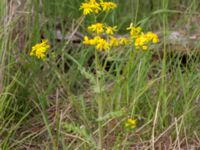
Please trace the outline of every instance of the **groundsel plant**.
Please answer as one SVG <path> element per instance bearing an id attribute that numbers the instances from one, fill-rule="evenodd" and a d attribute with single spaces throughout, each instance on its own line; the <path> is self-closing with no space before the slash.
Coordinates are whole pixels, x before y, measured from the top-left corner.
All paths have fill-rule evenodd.
<path id="1" fill-rule="evenodd" d="M 117 26 L 111 26 L 104 22 L 97 22 L 96 20 L 98 19 L 98 15 L 104 13 L 105 11 L 106 15 L 107 15 L 109 11 L 113 10 L 118 7 L 116 6 L 118 5 L 113 2 L 106 2 L 102 0 L 87 0 L 81 4 L 80 9 L 83 13 L 84 16 L 92 15 L 96 17 L 94 23 L 88 26 L 87 29 L 90 34 L 90 36 L 85 35 L 83 43 L 84 45 L 93 47 L 96 49 L 95 53 L 96 75 L 96 89 L 99 89 L 96 97 L 98 105 L 98 118 L 102 118 L 104 113 L 103 105 L 104 107 L 105 98 L 101 95 L 103 95 L 104 90 L 103 90 L 106 82 L 104 81 L 104 77 L 102 77 L 102 74 L 104 74 L 104 68 L 107 64 L 101 62 L 98 55 L 98 52 L 104 52 L 110 54 L 109 51 L 114 50 L 119 47 L 125 47 L 133 49 L 132 53 L 134 53 L 134 50 L 140 50 L 147 51 L 152 44 L 155 44 L 159 42 L 158 36 L 155 33 L 151 32 L 143 33 L 141 27 L 134 26 L 133 23 L 130 23 L 130 26 L 126 29 L 129 33 L 127 37 L 117 37 L 116 35 L 117 29 L 118 31 Z M 99 137 L 98 145 L 100 149 L 102 148 L 103 138 L 103 123 L 99 121 L 98 124 L 98 133 Z M 129 118 L 125 124 L 125 128 L 132 129 L 136 128 L 136 121 L 137 120 L 132 117 L 130 118 Z M 106 59 L 108 59 L 109 55 L 108 56 Z"/>
<path id="2" fill-rule="evenodd" d="M 94 87 L 94 96 L 97 104 L 98 114 L 97 118 L 98 128 L 97 133 L 98 131 L 98 145 L 99 149 L 103 149 L 104 132 L 103 127 L 104 127 L 102 119 L 104 115 L 104 107 L 106 98 L 105 97 L 105 93 L 106 82 L 104 77 L 105 71 L 104 71 L 108 57 L 107 57 L 105 62 L 101 62 L 99 58 L 99 52 L 108 53 L 112 50 L 113 52 L 117 48 L 124 47 L 129 48 L 133 54 L 137 50 L 147 51 L 151 45 L 159 42 L 158 36 L 152 32 L 146 32 L 148 33 L 143 32 L 141 27 L 136 26 L 132 23 L 130 23 L 130 26 L 126 28 L 127 32 L 129 33 L 128 36 L 117 37 L 116 34 L 118 29 L 116 25 L 115 26 L 111 26 L 104 22 L 98 22 L 96 21 L 100 13 L 102 14 L 104 13 L 108 14 L 108 12 L 113 10 L 117 8 L 117 4 L 113 2 L 107 2 L 103 0 L 86 0 L 81 4 L 80 9 L 85 17 L 89 15 L 95 16 L 95 20 L 94 23 L 88 26 L 87 29 L 90 34 L 84 37 L 83 44 L 89 47 L 93 47 L 95 49 L 94 54 L 95 52 L 95 74 L 88 71 L 79 64 L 80 63 L 67 54 L 66 54 L 72 61 L 78 65 L 78 69 L 82 72 L 81 73 L 93 80 L 89 81 L 93 84 L 91 87 Z M 42 42 L 35 45 L 32 48 L 30 55 L 42 60 L 45 60 L 47 52 L 50 47 L 47 40 L 42 40 Z M 137 125 L 137 120 L 132 116 L 135 114 L 132 114 L 125 124 L 125 127 L 129 129 L 134 129 Z M 130 56 L 131 63 L 133 58 Z"/>
<path id="3" fill-rule="evenodd" d="M 106 12 L 106 16 L 109 13 L 107 12 L 113 10 L 118 7 L 116 6 L 118 5 L 113 2 L 106 2 L 102 0 L 86 0 L 85 2 L 81 4 L 80 9 L 81 10 L 83 11 L 83 15 L 87 16 L 90 15 L 94 15 L 95 17 L 95 22 L 87 27 L 87 29 L 91 36 L 85 36 L 84 39 L 83 44 L 87 46 L 91 46 L 95 48 L 96 71 L 97 73 L 102 71 L 103 72 L 99 66 L 101 66 L 101 62 L 97 61 L 99 60 L 98 56 L 98 52 L 110 52 L 110 50 L 113 50 L 118 47 L 132 47 L 136 50 L 141 50 L 145 51 L 149 49 L 149 45 L 150 46 L 159 42 L 158 36 L 155 33 L 151 32 L 143 33 L 141 27 L 134 26 L 132 22 L 128 28 L 127 26 L 127 31 L 129 32 L 129 36 L 127 37 L 119 37 L 119 39 L 116 35 L 117 30 L 117 26 L 110 26 L 104 22 L 96 22 L 97 19 L 99 14 L 102 13 Z M 98 110 L 98 118 L 102 118 L 103 113 L 103 109 L 104 99 L 101 95 L 102 95 L 103 91 L 99 91 L 99 96 L 97 96 Z M 127 128 L 132 129 L 136 128 L 136 119 L 133 118 L 129 118 L 125 124 L 126 129 Z M 98 128 L 99 136 L 99 140 L 98 144 L 100 149 L 102 148 L 103 133 L 102 124 L 100 121 L 98 125 L 99 129 Z M 97 74 L 96 84 L 98 86 L 98 90 L 103 88 L 99 86 L 101 86 L 105 83 Z M 104 64 L 103 63 L 102 67 L 106 65 Z M 134 53 L 134 51 L 131 52 Z"/>

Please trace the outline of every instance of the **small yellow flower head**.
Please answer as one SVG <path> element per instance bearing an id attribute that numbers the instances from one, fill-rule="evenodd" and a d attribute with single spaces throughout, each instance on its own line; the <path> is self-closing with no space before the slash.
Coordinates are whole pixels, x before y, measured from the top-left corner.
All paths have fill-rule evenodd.
<path id="1" fill-rule="evenodd" d="M 123 37 L 119 39 L 119 44 L 122 45 L 128 45 L 129 43 L 128 39 L 124 37 Z"/>
<path id="2" fill-rule="evenodd" d="M 158 42 L 159 41 L 158 37 L 155 33 L 149 32 L 145 34 L 143 33 L 142 33 L 137 37 L 136 37 L 135 41 L 135 45 L 136 49 L 148 50 L 146 49 L 148 49 L 148 45 L 152 44 L 152 43 L 154 44 Z"/>
<path id="3" fill-rule="evenodd" d="M 106 26 L 106 34 L 111 35 L 115 34 L 113 33 L 117 31 L 117 26 L 111 27 L 112 26 L 108 26 L 107 28 Z"/>
<path id="4" fill-rule="evenodd" d="M 46 52 L 50 47 L 49 43 L 48 45 L 48 40 L 44 39 L 46 40 L 42 40 L 42 42 L 37 44 L 36 45 L 32 47 L 32 49 L 30 53 L 30 56 L 35 56 L 39 59 L 40 59 L 44 60 L 46 57 Z"/>
<path id="5" fill-rule="evenodd" d="M 84 36 L 83 44 L 88 45 L 90 45 L 90 38 L 89 40 L 88 36 Z"/>
<path id="6" fill-rule="evenodd" d="M 93 8 L 90 4 L 86 3 L 82 3 L 82 6 L 81 4 L 80 9 L 83 9 L 83 14 L 86 15 L 87 15 L 93 12 Z"/>
<path id="7" fill-rule="evenodd" d="M 104 39 L 99 36 L 95 36 L 93 39 L 89 39 L 86 35 L 84 38 L 83 44 L 88 45 L 95 46 L 96 50 L 102 51 L 105 50 L 103 51 L 109 50 L 110 46 L 109 48 L 109 43 Z"/>
<path id="8" fill-rule="evenodd" d="M 103 11 L 108 11 L 112 9 L 115 9 L 117 7 L 116 3 L 110 2 L 105 2 L 102 0 L 100 0 L 100 4 L 103 9 Z"/>
<path id="9" fill-rule="evenodd" d="M 154 44 L 159 42 L 159 40 L 157 34 L 150 32 L 149 31 L 146 35 L 148 39 L 154 43 Z"/>
<path id="10" fill-rule="evenodd" d="M 92 39 L 89 39 L 86 35 L 84 38 L 83 44 L 88 45 L 96 45 L 101 38 L 100 36 L 96 36 Z"/>
<path id="11" fill-rule="evenodd" d="M 137 37 L 135 41 L 135 45 L 136 47 L 143 46 L 145 44 L 146 40 L 147 39 L 142 36 L 138 36 L 140 37 Z"/>
<path id="12" fill-rule="evenodd" d="M 137 119 L 133 119 L 129 118 L 125 124 L 125 127 L 128 128 L 132 129 L 136 128 L 137 121 L 135 120 Z"/>
<path id="13" fill-rule="evenodd" d="M 88 27 L 88 29 L 89 31 L 97 34 L 100 34 L 104 32 L 104 25 L 101 23 L 96 23 L 91 25 Z"/>
<path id="14" fill-rule="evenodd" d="M 109 50 L 110 46 L 109 48 L 109 43 L 105 40 L 102 38 L 99 39 L 95 42 L 97 42 L 96 45 L 96 49 L 100 51 L 104 50 L 105 51 Z"/>
<path id="15" fill-rule="evenodd" d="M 99 36 L 95 36 L 94 38 L 90 40 L 90 45 L 96 45 L 99 41 L 99 40 L 103 39 Z"/>
<path id="16" fill-rule="evenodd" d="M 83 14 L 86 15 L 88 15 L 92 13 L 99 13 L 100 9 L 101 11 L 100 5 L 95 1 L 97 0 L 91 0 L 87 2 L 81 4 L 80 9 L 83 10 Z"/>
<path id="17" fill-rule="evenodd" d="M 143 50 L 147 50 L 148 48 L 147 43 L 148 45 L 149 40 L 145 34 L 142 34 L 136 38 L 135 41 L 135 45 L 136 49 L 138 49 L 142 48 Z"/>
<path id="18" fill-rule="evenodd" d="M 130 35 L 132 39 L 133 37 L 133 39 L 139 36 L 139 34 L 140 34 L 142 29 L 139 27 L 134 27 L 132 22 L 129 27 L 128 26 L 127 30 L 130 30 Z"/>
<path id="19" fill-rule="evenodd" d="M 147 45 L 143 45 L 142 48 L 143 50 L 147 50 L 148 48 L 148 46 Z"/>
<path id="20" fill-rule="evenodd" d="M 119 46 L 119 42 L 118 39 L 112 36 L 111 35 L 109 43 L 110 47 L 115 47 Z"/>
<path id="21" fill-rule="evenodd" d="M 100 36 L 96 36 L 92 39 L 90 39 L 94 41 L 90 43 L 92 44 L 90 45 L 94 45 L 98 43 L 98 41 L 102 39 Z"/>

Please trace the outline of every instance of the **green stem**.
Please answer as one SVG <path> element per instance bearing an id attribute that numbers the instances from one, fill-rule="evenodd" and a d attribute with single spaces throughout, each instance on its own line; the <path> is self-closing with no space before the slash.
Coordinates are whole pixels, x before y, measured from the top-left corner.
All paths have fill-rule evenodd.
<path id="1" fill-rule="evenodd" d="M 136 5 L 135 18 L 134 22 L 136 26 L 138 16 L 139 4 L 139 0 L 136 1 L 137 4 Z M 132 6 L 133 6 L 133 5 L 132 4 Z"/>
<path id="2" fill-rule="evenodd" d="M 98 118 L 102 118 L 103 114 L 103 101 L 101 93 L 102 93 L 101 91 L 101 87 L 98 75 L 99 62 L 98 55 L 97 51 L 95 49 L 95 57 L 96 73 L 96 85 L 98 88 L 98 92 L 99 92 L 97 96 L 98 110 Z M 102 149 L 103 141 L 103 132 L 102 123 L 100 120 L 98 123 L 98 145 L 99 149 Z"/>
<path id="3" fill-rule="evenodd" d="M 103 132 L 102 123 L 100 120 L 98 123 L 99 132 L 98 133 L 99 138 L 98 141 L 98 145 L 101 150 L 103 146 L 102 147 L 103 143 Z M 99 95 L 98 97 L 98 118 L 102 118 L 103 114 L 103 108 L 102 110 L 103 106 L 103 102 L 101 97 Z"/>

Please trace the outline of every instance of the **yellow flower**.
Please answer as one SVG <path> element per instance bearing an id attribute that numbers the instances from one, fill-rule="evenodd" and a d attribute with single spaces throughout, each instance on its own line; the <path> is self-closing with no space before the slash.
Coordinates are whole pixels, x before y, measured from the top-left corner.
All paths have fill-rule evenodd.
<path id="1" fill-rule="evenodd" d="M 95 36 L 94 38 L 90 40 L 90 44 L 92 45 L 96 45 L 99 41 L 99 40 L 103 39 L 99 36 Z"/>
<path id="2" fill-rule="evenodd" d="M 109 43 L 110 47 L 115 47 L 119 46 L 119 42 L 118 39 L 112 36 L 111 35 Z"/>
<path id="3" fill-rule="evenodd" d="M 83 44 L 88 45 L 90 45 L 90 38 L 89 40 L 88 36 L 84 36 Z"/>
<path id="4" fill-rule="evenodd" d="M 157 43 L 159 41 L 158 37 L 155 33 L 149 32 L 145 34 L 143 33 L 142 32 L 140 36 L 139 34 L 138 38 L 137 36 L 135 40 L 135 45 L 136 49 L 140 49 L 140 48 L 144 50 L 147 50 L 148 49 L 148 45 L 152 43 L 150 42 L 155 43 Z"/>
<path id="5" fill-rule="evenodd" d="M 116 3 L 110 2 L 105 2 L 102 0 L 100 0 L 100 4 L 103 9 L 103 11 L 109 11 L 111 9 L 115 9 L 117 7 Z"/>
<path id="6" fill-rule="evenodd" d="M 119 39 L 119 44 L 122 45 L 128 45 L 128 39 L 124 37 L 123 37 Z"/>
<path id="7" fill-rule="evenodd" d="M 92 39 L 90 39 L 90 45 L 96 45 L 101 38 L 100 36 L 96 36 Z"/>
<path id="8" fill-rule="evenodd" d="M 88 29 L 91 33 L 92 32 L 99 34 L 104 32 L 104 25 L 101 23 L 96 23 L 91 25 L 88 27 Z"/>
<path id="9" fill-rule="evenodd" d="M 82 6 L 81 4 L 80 9 L 83 9 L 83 14 L 86 15 L 87 15 L 93 12 L 93 8 L 90 4 L 86 3 L 82 3 Z"/>
<path id="10" fill-rule="evenodd" d="M 108 26 L 107 28 L 106 26 L 106 34 L 111 35 L 115 34 L 113 33 L 116 32 L 117 28 L 117 26 L 111 27 L 112 26 Z"/>
<path id="11" fill-rule="evenodd" d="M 32 49 L 30 53 L 30 56 L 35 56 L 39 59 L 40 59 L 44 60 L 46 57 L 46 53 L 45 55 L 46 52 L 50 47 L 49 43 L 48 45 L 48 40 L 44 39 L 46 40 L 42 40 L 42 42 L 37 44 L 36 45 L 32 47 Z"/>
<path id="12" fill-rule="evenodd" d="M 99 36 L 95 36 L 93 39 L 89 39 L 86 35 L 84 38 L 83 44 L 87 45 L 91 45 L 95 46 L 96 50 L 103 51 L 101 50 L 107 51 L 105 50 L 109 50 L 110 46 L 109 48 L 109 43 L 104 39 Z"/>
<path id="13" fill-rule="evenodd" d="M 159 42 L 159 40 L 157 34 L 150 32 L 149 31 L 146 35 L 148 39 L 154 43 L 154 44 Z"/>
<path id="14" fill-rule="evenodd" d="M 101 38 L 102 39 L 97 40 L 96 49 L 100 51 L 105 50 L 103 51 L 109 50 L 109 43 L 105 40 Z"/>
<path id="15" fill-rule="evenodd" d="M 137 121 L 135 120 L 137 119 L 133 119 L 129 118 L 125 124 L 125 127 L 133 129 L 136 128 Z"/>
<path id="16" fill-rule="evenodd" d="M 132 22 L 129 27 L 128 26 L 127 30 L 130 30 L 130 34 L 131 38 L 135 38 L 139 36 L 141 32 L 141 28 L 139 27 L 134 27 Z"/>
<path id="17" fill-rule="evenodd" d="M 141 35 L 136 38 L 135 41 L 135 45 L 136 49 L 138 49 L 142 48 L 143 50 L 147 50 L 148 48 L 148 46 L 147 46 L 149 43 L 151 39 L 150 40 L 149 36 L 146 35 L 148 34 L 141 33 Z"/>
<path id="18" fill-rule="evenodd" d="M 88 36 L 85 36 L 83 42 L 83 44 L 88 45 L 96 45 L 97 43 L 101 38 L 100 36 L 96 36 L 92 39 L 89 39 Z"/>
<path id="19" fill-rule="evenodd" d="M 86 15 L 93 13 L 99 13 L 100 9 L 101 11 L 100 5 L 95 1 L 97 0 L 91 0 L 88 2 L 82 3 L 80 7 L 81 10 L 83 10 L 83 14 Z"/>
<path id="20" fill-rule="evenodd" d="M 143 45 L 142 48 L 143 50 L 147 50 L 148 48 L 148 46 L 147 45 Z"/>
<path id="21" fill-rule="evenodd" d="M 138 37 L 135 39 L 135 46 L 142 46 L 149 40 L 144 36 L 142 35 Z"/>

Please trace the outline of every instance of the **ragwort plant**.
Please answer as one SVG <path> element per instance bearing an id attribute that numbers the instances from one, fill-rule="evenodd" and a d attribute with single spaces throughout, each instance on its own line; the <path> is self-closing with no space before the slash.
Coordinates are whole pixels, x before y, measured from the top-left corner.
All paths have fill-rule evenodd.
<path id="1" fill-rule="evenodd" d="M 90 35 L 84 37 L 83 44 L 90 47 L 94 48 L 95 62 L 95 79 L 90 72 L 81 67 L 79 63 L 75 59 L 68 55 L 67 55 L 74 63 L 78 65 L 78 67 L 82 74 L 88 78 L 93 88 L 94 93 L 96 93 L 96 101 L 98 105 L 98 120 L 97 118 L 98 126 L 98 147 L 102 150 L 104 141 L 103 140 L 105 135 L 104 126 L 104 120 L 105 116 L 104 115 L 106 99 L 105 94 L 106 96 L 106 80 L 105 78 L 106 74 L 105 70 L 108 62 L 113 57 L 113 61 L 117 61 L 113 53 L 117 53 L 121 49 L 129 51 L 130 56 L 127 60 L 127 64 L 125 66 L 129 67 L 137 54 L 141 51 L 146 52 L 152 44 L 156 44 L 159 40 L 157 35 L 155 33 L 151 32 L 144 33 L 141 27 L 134 26 L 134 24 L 130 22 L 130 26 L 126 28 L 129 35 L 125 37 L 117 37 L 116 32 L 117 34 L 117 26 L 111 26 L 106 23 L 103 18 L 102 22 L 97 22 L 99 15 L 105 14 L 105 18 L 109 13 L 109 12 L 117 8 L 117 4 L 113 2 L 105 2 L 102 0 L 98 1 L 94 0 L 90 0 L 82 3 L 79 9 L 83 11 L 83 16 L 86 17 L 90 15 L 94 17 L 94 22 L 86 28 L 89 31 Z M 50 54 L 49 50 L 50 46 L 48 43 L 48 40 L 44 39 L 42 42 L 35 45 L 32 48 L 30 55 L 42 60 L 47 64 L 51 65 L 51 58 L 46 59 L 47 53 Z M 136 114 L 132 111 L 131 115 L 124 123 L 124 127 L 128 129 L 127 131 L 133 130 L 136 126 L 136 122 L 137 122 L 135 118 Z M 100 56 L 105 55 L 105 60 L 101 62 Z M 49 131 L 50 138 L 52 136 L 51 131 Z M 69 127 L 71 125 L 67 126 L 65 123 L 65 128 Z M 52 143 L 56 143 L 53 141 L 52 139 Z"/>
<path id="2" fill-rule="evenodd" d="M 95 65 L 96 65 L 95 69 L 96 75 L 94 89 L 97 94 L 98 112 L 98 118 L 102 118 L 104 114 L 104 106 L 106 102 L 106 97 L 104 96 L 106 83 L 105 78 L 106 74 L 105 69 L 106 64 L 112 55 L 109 53 L 113 50 L 114 54 L 116 49 L 120 49 L 120 47 L 126 47 L 125 50 L 130 50 L 130 58 L 128 62 L 135 59 L 134 58 L 138 50 L 147 51 L 152 44 L 158 43 L 158 36 L 152 32 L 143 33 L 141 27 L 135 27 L 132 22 L 128 28 L 127 26 L 127 31 L 129 31 L 129 37 L 116 37 L 115 33 L 117 32 L 117 26 L 110 26 L 105 23 L 104 20 L 101 22 L 96 22 L 99 14 L 104 13 L 108 14 L 108 12 L 118 7 L 114 2 L 105 2 L 102 0 L 98 1 L 94 0 L 90 0 L 81 4 L 80 9 L 83 10 L 83 15 L 87 16 L 92 14 L 94 17 L 94 23 L 88 26 L 87 30 L 91 33 L 91 37 L 85 35 L 83 43 L 84 44 L 95 48 Z M 103 138 L 104 136 L 103 125 L 101 121 L 99 121 L 98 126 L 98 139 L 99 139 L 98 143 L 99 149 L 103 148 Z M 129 118 L 125 126 L 134 129 L 136 126 L 136 120 Z M 99 58 L 99 53 L 106 53 L 106 60 L 102 63 Z M 136 114 L 131 114 L 133 118 Z"/>
<path id="3" fill-rule="evenodd" d="M 90 34 L 84 37 L 83 44 L 90 47 L 94 49 L 95 61 L 95 77 L 93 77 L 93 73 L 86 70 L 73 58 L 69 55 L 67 55 L 74 63 L 78 65 L 78 68 L 85 77 L 88 78 L 95 94 L 95 98 L 98 105 L 98 114 L 97 118 L 98 128 L 98 146 L 101 150 L 103 147 L 105 132 L 104 126 L 105 120 L 105 114 L 106 94 L 106 76 L 111 73 L 109 72 L 106 73 L 106 68 L 107 64 L 111 59 L 115 64 L 116 54 L 121 49 L 128 52 L 129 56 L 127 60 L 127 64 L 118 64 L 121 65 L 125 65 L 125 69 L 120 71 L 130 74 L 129 69 L 135 72 L 132 67 L 130 69 L 130 66 L 137 55 L 146 51 L 154 44 L 158 43 L 159 40 L 157 35 L 155 33 L 151 32 L 144 33 L 141 28 L 133 25 L 133 23 L 130 23 L 130 26 L 126 28 L 129 35 L 125 37 L 117 37 L 117 26 L 111 26 L 104 22 L 104 18 L 101 22 L 97 22 L 99 15 L 105 14 L 105 18 L 109 12 L 117 8 L 117 4 L 113 2 L 105 2 L 102 0 L 98 1 L 94 0 L 90 0 L 82 3 L 79 9 L 83 11 L 83 16 L 86 17 L 90 15 L 94 17 L 94 22 L 86 28 Z M 30 55 L 42 60 L 43 61 L 51 66 L 51 58 L 46 59 L 46 56 L 50 47 L 47 40 L 43 40 L 42 43 L 39 43 L 33 46 Z M 127 115 L 127 121 L 124 121 L 124 127 L 128 129 L 127 132 L 136 128 L 136 124 L 135 113 L 133 109 L 129 117 Z M 68 126 L 71 130 L 71 125 L 63 124 L 67 130 Z M 118 106 L 115 108 L 119 108 L 121 102 L 118 102 Z M 104 55 L 104 61 L 102 61 L 101 56 Z M 50 137 L 52 137 L 50 130 L 49 132 Z M 125 76 L 120 73 L 119 76 Z M 112 112 L 110 115 L 113 116 Z M 127 96 L 127 101 L 129 98 Z"/>

